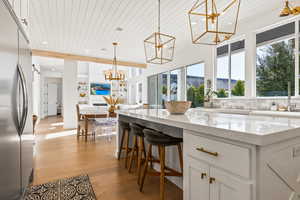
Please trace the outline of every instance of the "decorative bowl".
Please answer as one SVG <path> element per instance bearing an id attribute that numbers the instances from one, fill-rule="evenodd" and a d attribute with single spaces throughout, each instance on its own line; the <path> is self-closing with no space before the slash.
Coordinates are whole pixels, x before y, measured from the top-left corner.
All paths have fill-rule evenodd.
<path id="1" fill-rule="evenodd" d="M 168 101 L 166 102 L 165 103 L 166 109 L 168 110 L 170 114 L 185 114 L 186 111 L 191 107 L 191 103 L 193 102 L 189 101 Z"/>

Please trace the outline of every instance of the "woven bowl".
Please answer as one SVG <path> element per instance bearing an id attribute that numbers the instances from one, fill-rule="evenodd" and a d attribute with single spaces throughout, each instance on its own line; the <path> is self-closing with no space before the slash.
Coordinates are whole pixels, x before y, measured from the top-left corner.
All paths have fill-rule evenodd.
<path id="1" fill-rule="evenodd" d="M 165 102 L 166 109 L 168 110 L 170 114 L 185 114 L 185 113 L 191 106 L 191 101 L 167 101 L 169 102 Z"/>

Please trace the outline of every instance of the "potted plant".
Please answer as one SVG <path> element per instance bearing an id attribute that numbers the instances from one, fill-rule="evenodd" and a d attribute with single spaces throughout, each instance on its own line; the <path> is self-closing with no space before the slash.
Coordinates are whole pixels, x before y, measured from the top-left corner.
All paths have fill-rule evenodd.
<path id="1" fill-rule="evenodd" d="M 204 107 L 207 108 L 212 108 L 213 106 L 213 102 L 211 101 L 213 96 L 218 94 L 216 93 L 218 92 L 213 91 L 211 87 L 211 80 L 207 80 L 207 88 L 206 93 L 204 97 Z"/>
<path id="2" fill-rule="evenodd" d="M 117 97 L 118 98 L 111 97 L 113 96 L 105 97 L 104 95 L 104 98 L 106 102 L 109 106 L 109 110 L 108 108 L 109 113 L 114 113 L 117 108 L 116 105 L 121 103 L 121 100 Z"/>

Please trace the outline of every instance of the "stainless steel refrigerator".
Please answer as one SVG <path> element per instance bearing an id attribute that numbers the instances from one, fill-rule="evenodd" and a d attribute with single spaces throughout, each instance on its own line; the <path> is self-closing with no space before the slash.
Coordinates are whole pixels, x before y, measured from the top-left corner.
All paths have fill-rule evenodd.
<path id="1" fill-rule="evenodd" d="M 21 25 L 18 21 L 7 0 L 0 0 L 0 200 L 6 200 L 21 199 L 25 189 L 32 178 L 33 170 L 33 147 L 34 141 L 32 123 L 32 86 L 31 53 L 28 40 L 23 30 Z"/>

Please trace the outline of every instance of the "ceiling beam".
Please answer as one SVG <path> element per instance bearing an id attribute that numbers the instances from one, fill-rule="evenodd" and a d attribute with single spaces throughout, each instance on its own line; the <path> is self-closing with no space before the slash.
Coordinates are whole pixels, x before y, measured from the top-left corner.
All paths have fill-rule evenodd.
<path id="1" fill-rule="evenodd" d="M 113 64 L 113 60 L 111 59 L 101 58 L 86 56 L 72 54 L 64 53 L 49 51 L 34 49 L 32 49 L 32 54 L 35 56 L 49 57 L 63 59 L 74 60 L 81 61 L 98 63 L 105 64 Z M 143 63 L 132 62 L 128 61 L 117 61 L 117 64 L 121 66 L 131 67 L 142 68 L 146 68 L 147 66 L 147 64 Z"/>

